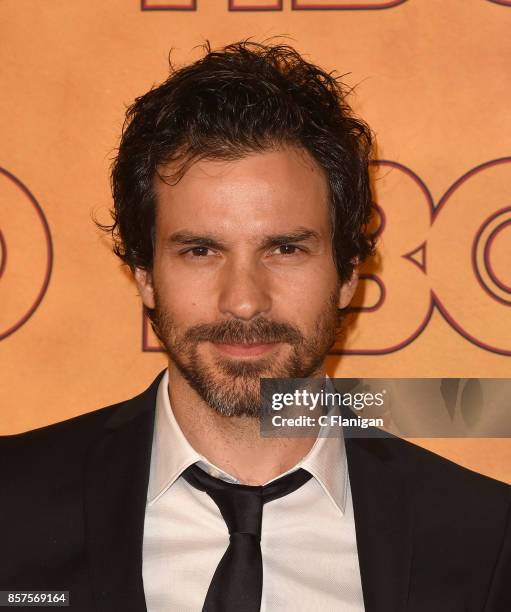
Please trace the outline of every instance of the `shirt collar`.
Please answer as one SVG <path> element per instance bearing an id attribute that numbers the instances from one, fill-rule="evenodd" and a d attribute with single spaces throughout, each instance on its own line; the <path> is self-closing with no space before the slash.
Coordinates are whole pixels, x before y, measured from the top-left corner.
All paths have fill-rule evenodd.
<path id="1" fill-rule="evenodd" d="M 167 369 L 160 383 L 157 394 L 156 403 L 155 426 L 152 449 L 147 501 L 149 506 L 154 504 L 174 483 L 185 469 L 196 462 L 212 476 L 236 483 L 236 479 L 210 462 L 190 445 L 178 424 L 172 410 L 168 393 L 169 376 Z M 309 453 L 296 465 L 286 473 L 302 468 L 310 472 L 340 512 L 344 514 L 348 481 L 346 456 L 343 437 L 338 435 L 342 430 L 336 431 L 334 436 L 328 436 L 328 430 L 322 429 Z"/>

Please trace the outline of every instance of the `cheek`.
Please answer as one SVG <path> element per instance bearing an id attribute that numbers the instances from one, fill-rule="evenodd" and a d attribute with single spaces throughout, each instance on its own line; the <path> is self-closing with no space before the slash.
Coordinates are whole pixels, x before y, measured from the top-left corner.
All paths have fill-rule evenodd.
<path id="1" fill-rule="evenodd" d="M 323 307 L 333 294 L 338 293 L 339 286 L 337 274 L 334 266 L 328 261 L 321 260 L 306 269 L 293 271 L 288 275 L 283 274 L 279 279 L 275 279 L 273 286 L 274 293 L 297 307 L 302 308 L 306 311 L 314 310 Z"/>
<path id="2" fill-rule="evenodd" d="M 296 284 L 283 288 L 276 293 L 274 301 L 274 318 L 294 324 L 298 327 L 307 335 L 313 334 L 317 327 L 318 319 L 322 318 L 329 312 L 335 312 L 337 307 L 337 285 L 335 279 L 331 282 L 313 283 L 307 286 Z"/>
<path id="3" fill-rule="evenodd" d="M 206 284 L 190 275 L 180 275 L 179 272 L 158 270 L 154 277 L 155 290 L 160 308 L 169 314 L 176 325 L 188 327 L 198 322 L 203 322 L 211 320 L 214 307 L 211 291 Z"/>

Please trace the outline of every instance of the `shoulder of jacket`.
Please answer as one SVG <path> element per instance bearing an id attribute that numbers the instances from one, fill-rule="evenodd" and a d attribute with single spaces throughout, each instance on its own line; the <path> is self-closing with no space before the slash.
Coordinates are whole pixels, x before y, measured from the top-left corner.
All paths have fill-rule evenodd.
<path id="1" fill-rule="evenodd" d="M 163 373 L 161 373 L 153 382 L 150 387 L 131 399 L 126 400 L 55 423 L 24 432 L 15 434 L 0 436 L 0 457 L 2 452 L 34 446 L 43 445 L 50 446 L 64 439 L 71 443 L 75 440 L 94 438 L 96 432 L 102 431 L 107 424 L 111 421 L 112 417 L 129 412 L 135 414 L 140 411 L 140 406 L 144 404 L 144 400 L 152 398 Z"/>

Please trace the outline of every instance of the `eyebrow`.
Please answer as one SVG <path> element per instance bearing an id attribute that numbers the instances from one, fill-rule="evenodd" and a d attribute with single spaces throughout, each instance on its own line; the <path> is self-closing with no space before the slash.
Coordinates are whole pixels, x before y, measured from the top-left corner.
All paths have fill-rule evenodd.
<path id="1" fill-rule="evenodd" d="M 284 244 L 311 241 L 320 241 L 320 234 L 314 230 L 306 228 L 298 228 L 290 232 L 267 236 L 260 242 L 260 248 L 266 249 Z M 210 235 L 199 234 L 186 230 L 171 234 L 166 241 L 167 246 L 180 245 L 193 245 L 206 247 L 221 250 L 227 248 L 225 244 L 220 240 Z"/>

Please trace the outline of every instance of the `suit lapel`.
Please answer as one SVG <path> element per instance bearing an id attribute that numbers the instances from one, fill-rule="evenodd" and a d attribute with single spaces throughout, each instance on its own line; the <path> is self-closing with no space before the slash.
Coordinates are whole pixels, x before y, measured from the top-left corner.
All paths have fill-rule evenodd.
<path id="1" fill-rule="evenodd" d="M 85 494 L 86 541 L 92 590 L 98 612 L 140 612 L 146 610 L 142 578 L 142 551 L 143 531 L 150 464 L 156 395 L 161 373 L 148 390 L 136 398 L 120 405 L 107 422 L 101 436 L 92 447 L 87 463 Z"/>
<path id="2" fill-rule="evenodd" d="M 406 477 L 402 473 L 402 467 L 392 451 L 400 441 L 389 439 L 345 438 L 351 489 L 352 493 L 358 552 L 364 600 L 366 612 L 400 612 L 406 609 L 412 549 L 412 528 L 410 492 Z"/>

